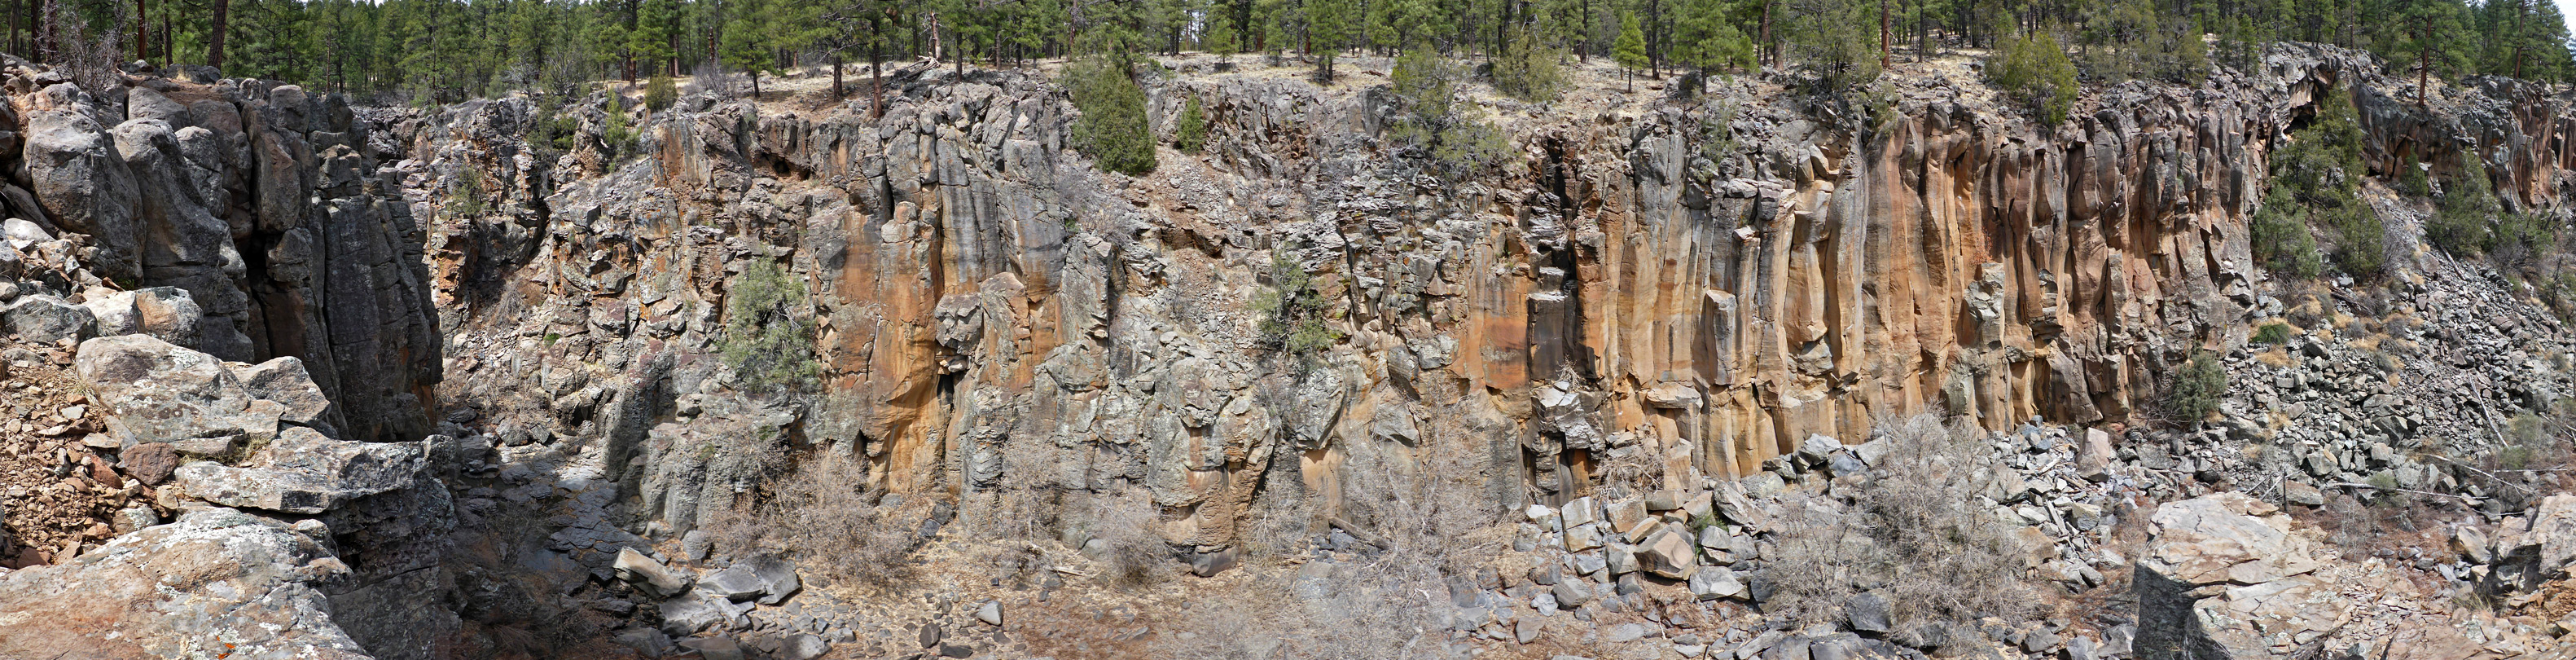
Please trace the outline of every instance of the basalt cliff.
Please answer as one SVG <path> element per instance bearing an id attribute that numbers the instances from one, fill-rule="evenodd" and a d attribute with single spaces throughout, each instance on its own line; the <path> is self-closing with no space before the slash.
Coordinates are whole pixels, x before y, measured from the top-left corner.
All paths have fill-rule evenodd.
<path id="1" fill-rule="evenodd" d="M 2366 53 L 2288 44 L 2193 87 L 2141 82 L 2088 90 L 2065 122 L 2038 123 L 1960 58 L 1901 65 L 1863 95 L 1818 96 L 1782 74 L 1630 85 L 1585 65 L 1560 101 L 1529 105 L 1469 84 L 1467 101 L 1507 139 L 1499 166 L 1443 177 L 1398 143 L 1386 61 L 1355 57 L 1330 85 L 1261 58 L 1165 57 L 1139 69 L 1160 161 L 1149 175 L 1104 173 L 1071 147 L 1077 111 L 1045 66 L 999 70 L 947 62 L 892 66 L 836 100 L 816 73 L 779 81 L 764 99 L 698 90 L 651 111 L 623 84 L 574 100 L 521 95 L 442 107 L 388 108 L 199 68 L 129 69 L 114 89 L 87 89 L 38 64 L 8 62 L 0 120 L 7 401 L 0 413 L 0 657 L 1619 657 L 2567 657 L 2576 507 L 2552 468 L 2576 363 L 2549 281 L 2426 242 L 2432 203 L 2400 181 L 2484 173 L 2506 215 L 2564 228 L 2576 187 L 2576 101 L 2554 88 L 2490 77 L 2417 87 Z M 2360 197 L 2385 229 L 2386 272 L 2296 279 L 2258 261 L 2255 222 L 2279 155 L 2347 97 L 2361 137 Z M 2221 370 L 2206 416 L 2176 413 L 2178 380 Z M 1171 147 L 1193 103 L 1204 112 L 1204 147 Z M 1942 597 L 1993 581 L 2006 603 Z"/>

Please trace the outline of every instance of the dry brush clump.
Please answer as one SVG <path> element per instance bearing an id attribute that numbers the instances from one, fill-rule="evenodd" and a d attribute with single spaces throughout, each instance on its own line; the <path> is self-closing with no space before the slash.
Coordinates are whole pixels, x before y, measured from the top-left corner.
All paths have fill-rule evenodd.
<path id="1" fill-rule="evenodd" d="M 1880 429 L 1896 446 L 1873 466 L 1866 481 L 1845 502 L 1811 495 L 1785 503 L 1791 515 L 1766 558 L 1763 578 L 1774 590 L 1764 609 L 1788 614 L 1812 623 L 1841 617 L 1844 605 L 1860 592 L 1875 592 L 1889 603 L 1894 636 L 1909 642 L 1937 641 L 1943 629 L 1995 615 L 2010 620 L 2034 610 L 2038 601 L 2019 559 L 2027 555 L 2010 533 L 2013 528 L 1980 502 L 1978 495 L 1994 477 L 1974 431 L 1946 429 L 1936 415 L 1926 414 L 1881 423 Z"/>
<path id="2" fill-rule="evenodd" d="M 717 531 L 741 549 L 765 545 L 782 547 L 839 577 L 870 586 L 883 587 L 899 584 L 918 568 L 913 555 L 925 541 L 921 533 L 934 508 L 933 498 L 921 495 L 889 495 L 869 488 L 865 467 L 856 459 L 833 455 L 816 455 L 804 461 L 785 478 L 771 483 L 766 498 L 718 516 Z"/>
<path id="3" fill-rule="evenodd" d="M 1124 589 L 1138 589 L 1161 583 L 1173 574 L 1175 564 L 1173 547 L 1161 534 L 1162 512 L 1142 487 L 1128 487 L 1113 493 L 1106 493 L 1080 499 L 1064 507 L 1065 538 L 1083 547 L 1084 552 L 1100 564 L 1102 573 L 1094 577 L 1103 583 Z"/>

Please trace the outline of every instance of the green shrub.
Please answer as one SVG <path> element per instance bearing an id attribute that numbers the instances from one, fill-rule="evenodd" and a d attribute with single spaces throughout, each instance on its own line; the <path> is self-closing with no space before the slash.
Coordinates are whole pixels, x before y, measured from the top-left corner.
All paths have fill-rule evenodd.
<path id="1" fill-rule="evenodd" d="M 2323 257 L 2310 231 L 2296 211 L 2294 203 L 2276 189 L 2277 194 L 2267 195 L 2266 202 L 2256 213 L 2250 225 L 2251 242 L 2257 260 L 2277 274 L 2299 279 L 2310 279 L 2322 274 L 2324 267 Z"/>
<path id="2" fill-rule="evenodd" d="M 1458 84 L 1465 74 L 1454 64 L 1427 48 L 1417 47 L 1400 54 L 1390 76 L 1390 92 L 1397 112 L 1388 125 L 1389 142 L 1401 155 L 1426 161 L 1428 168 L 1447 180 L 1458 181 L 1481 174 L 1499 164 L 1509 153 L 1501 131 L 1478 115 L 1475 106 L 1459 99 Z"/>
<path id="3" fill-rule="evenodd" d="M 2366 496 L 2375 503 L 2387 503 L 2399 501 L 2396 496 L 2402 495 L 2401 485 L 2392 471 L 2382 470 L 2371 475 L 2364 480 L 2374 490 Z"/>
<path id="4" fill-rule="evenodd" d="M 2053 35 L 2043 31 L 2034 36 L 2014 39 L 2004 43 L 1987 68 L 1989 78 L 1996 87 L 2032 108 L 2050 125 L 2063 122 L 2078 92 L 2075 67 Z"/>
<path id="5" fill-rule="evenodd" d="M 2432 192 L 2426 168 L 2415 165 L 2402 166 L 2403 172 L 2400 179 L 2399 189 L 2402 194 L 2413 197 L 2422 198 L 2430 197 Z"/>
<path id="6" fill-rule="evenodd" d="M 1151 172 L 1157 166 L 1154 144 L 1146 114 L 1144 93 L 1132 78 L 1133 65 L 1124 55 L 1085 55 L 1066 67 L 1063 80 L 1080 115 L 1072 128 L 1072 141 L 1077 150 L 1092 158 L 1101 169 L 1135 175 Z"/>
<path id="7" fill-rule="evenodd" d="M 2333 256 L 2339 269 L 2356 277 L 2370 279 L 2383 275 L 2387 265 L 2386 228 L 2374 211 L 2355 200 L 2331 210 L 2325 214 L 2338 239 Z"/>
<path id="8" fill-rule="evenodd" d="M 2201 421 L 2216 411 L 2227 387 L 2227 375 L 2216 354 L 2206 350 L 2196 352 L 2175 376 L 2169 386 L 2165 404 L 2167 411 L 2180 421 Z"/>
<path id="9" fill-rule="evenodd" d="M 1700 155 L 1713 163 L 1722 162 L 1736 152 L 1737 140 L 1731 126 L 1739 112 L 1738 107 L 1732 103 L 1722 105 L 1713 113 L 1702 120 L 1699 133 Z"/>
<path id="10" fill-rule="evenodd" d="M 605 107 L 605 116 L 601 133 L 601 148 L 608 160 L 615 160 L 622 155 L 631 154 L 638 139 L 638 134 L 632 127 L 621 98 L 611 94 Z"/>
<path id="11" fill-rule="evenodd" d="M 673 106 L 678 97 L 675 79 L 667 75 L 657 75 L 648 79 L 643 98 L 643 103 L 648 110 L 658 113 Z"/>
<path id="12" fill-rule="evenodd" d="M 770 259 L 753 259 L 741 275 L 732 278 L 727 291 L 724 337 L 720 347 L 723 360 L 732 368 L 748 393 L 776 394 L 803 390 L 818 381 L 821 369 L 814 350 L 814 326 L 805 283 Z"/>
<path id="13" fill-rule="evenodd" d="M 446 210 L 458 217 L 479 217 L 487 211 L 482 175 L 478 171 L 469 168 L 461 172 L 450 192 Z"/>
<path id="14" fill-rule="evenodd" d="M 1174 143 L 1176 148 L 1186 153 L 1198 154 L 1203 147 L 1207 131 L 1207 126 L 1201 101 L 1193 94 L 1187 101 L 1184 109 L 1177 121 L 1176 136 Z"/>
<path id="15" fill-rule="evenodd" d="M 1262 343 L 1297 359 L 1301 365 L 1311 365 L 1320 352 L 1338 342 L 1341 336 L 1327 324 L 1329 312 L 1326 300 L 1312 285 L 1312 278 L 1297 261 L 1283 251 L 1273 253 L 1271 286 L 1256 295 L 1250 306 L 1261 318 L 1259 327 Z"/>
<path id="16" fill-rule="evenodd" d="M 2426 220 L 2425 229 L 2427 239 L 2450 254 L 2463 257 L 2483 253 L 2495 247 L 2498 237 L 2489 230 L 2500 210 L 2479 158 L 2472 154 L 2461 158 L 2464 166 L 2459 176 L 2446 187 L 2438 198 L 2435 213 Z"/>
<path id="17" fill-rule="evenodd" d="M 2509 213 L 2496 216 L 2492 237 L 2491 252 L 2499 256 L 2510 256 L 2520 258 L 2538 257 L 2557 253 L 2558 227 L 2546 216 L 2534 213 Z"/>
<path id="18" fill-rule="evenodd" d="M 1532 31 L 1524 30 L 1505 53 L 1493 62 L 1492 79 L 1497 89 L 1512 97 L 1531 102 L 1554 101 L 1568 83 L 1568 78 L 1559 63 L 1566 53 L 1540 42 Z"/>
<path id="19" fill-rule="evenodd" d="M 2259 327 L 2256 333 L 2251 340 L 2256 343 L 2278 345 L 2288 344 L 2291 339 L 2290 327 L 2283 323 L 2270 323 Z"/>
<path id="20" fill-rule="evenodd" d="M 2365 171 L 2359 157 L 2362 138 L 2348 89 L 2340 89 L 2320 100 L 2317 115 L 2310 126 L 2292 135 L 2273 155 L 2271 188 L 2251 228 L 2257 256 L 2275 269 L 2301 276 L 2312 276 L 2307 263 L 2314 242 L 2309 228 L 2321 229 L 2336 240 L 2331 257 L 2338 269 L 2360 278 L 2376 278 L 2384 272 L 2387 263 L 2386 228 L 2373 209 L 2359 199 L 2359 179 Z"/>

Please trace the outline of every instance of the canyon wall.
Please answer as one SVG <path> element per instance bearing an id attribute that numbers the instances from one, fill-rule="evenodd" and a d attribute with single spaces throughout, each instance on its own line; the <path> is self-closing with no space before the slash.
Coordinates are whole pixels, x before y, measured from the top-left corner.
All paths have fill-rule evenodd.
<path id="1" fill-rule="evenodd" d="M 2063 125 L 2037 126 L 1959 68 L 1891 78 L 1884 115 L 1751 82 L 1718 82 L 1699 100 L 1653 106 L 1574 95 L 1554 109 L 1489 98 L 1514 154 L 1492 175 L 1450 183 L 1390 154 L 1384 131 L 1392 110 L 1367 66 L 1333 87 L 1194 57 L 1146 76 L 1157 130 L 1168 138 L 1187 97 L 1203 101 L 1210 128 L 1203 155 L 1167 150 L 1150 176 L 1102 175 L 1066 148 L 1075 111 L 1043 77 L 1027 71 L 893 68 L 881 118 L 861 99 L 800 111 L 693 96 L 643 122 L 635 161 L 607 158 L 598 111 L 586 110 L 581 146 L 549 167 L 524 153 L 531 106 L 512 99 L 387 120 L 416 217 L 427 218 L 443 319 L 463 350 L 449 396 L 489 407 L 478 426 L 609 437 L 611 466 L 647 515 L 692 528 L 760 479 L 762 462 L 704 448 L 720 436 L 784 452 L 816 447 L 866 458 L 876 486 L 974 495 L 1044 487 L 1096 492 L 1134 483 L 1191 523 L 1177 541 L 1221 548 L 1268 492 L 1366 522 L 1390 488 L 1444 479 L 1487 494 L 1486 505 L 1569 498 L 1627 465 L 1662 464 L 1670 478 L 1747 476 L 1812 434 L 1863 439 L 1876 420 L 1938 408 L 1999 430 L 2035 419 L 2092 426 L 2149 417 L 2163 377 L 2197 350 L 2241 343 L 2258 279 L 2245 228 L 2274 150 L 2336 85 L 2354 85 L 2374 169 L 2478 153 L 2518 208 L 2556 208 L 2565 181 L 2564 104 L 2500 82 L 2450 87 L 2427 114 L 2365 54 L 2302 45 L 2274 50 L 2260 70 L 2187 88 L 2138 82 L 2100 90 Z M 809 406 L 745 396 L 713 357 L 731 277 L 762 258 L 783 260 L 811 282 L 823 387 Z M 1276 258 L 1310 273 L 1336 341 L 1313 355 L 1292 355 L 1259 330 Z M 455 214 L 461 172 L 488 172 L 488 213 Z"/>

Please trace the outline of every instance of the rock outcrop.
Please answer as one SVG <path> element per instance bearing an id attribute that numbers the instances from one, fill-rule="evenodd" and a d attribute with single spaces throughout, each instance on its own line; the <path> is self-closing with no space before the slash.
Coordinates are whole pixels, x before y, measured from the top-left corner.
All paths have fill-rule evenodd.
<path id="1" fill-rule="evenodd" d="M 298 87 L 230 80 L 212 86 L 148 77 L 105 98 L 50 74 L 21 70 L 17 111 L 25 115 L 23 146 L 8 161 L 24 164 L 25 180 L 0 191 L 37 231 L 75 234 L 78 264 L 60 263 L 55 280 L 35 279 L 32 293 L 68 296 L 104 284 L 150 299 L 120 302 L 114 289 L 92 297 L 105 334 L 117 334 L 140 322 L 144 331 L 227 360 L 251 362 L 292 355 L 311 367 L 314 380 L 357 423 L 343 430 L 365 439 L 416 438 L 429 432 L 427 387 L 439 381 L 439 349 L 418 234 L 407 205 L 382 192 L 364 125 L 340 96 L 307 94 Z M 90 336 L 31 312 L 25 323 L 8 314 L 13 330 L 33 338 Z M 173 307 L 173 293 L 151 287 L 174 287 L 194 309 Z"/>
<path id="2" fill-rule="evenodd" d="M 227 509 L 206 509 L 121 537 L 68 563 L 0 573 L 0 657 L 140 658 L 209 657 L 315 660 L 360 660 L 371 656 L 335 625 L 320 585 L 350 570 L 329 551 L 329 531 L 318 523 L 286 523 Z"/>

